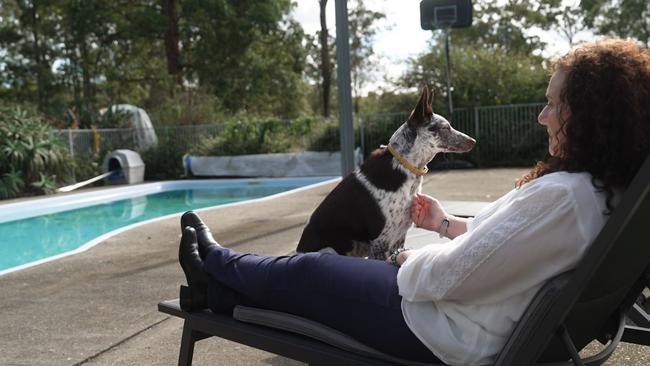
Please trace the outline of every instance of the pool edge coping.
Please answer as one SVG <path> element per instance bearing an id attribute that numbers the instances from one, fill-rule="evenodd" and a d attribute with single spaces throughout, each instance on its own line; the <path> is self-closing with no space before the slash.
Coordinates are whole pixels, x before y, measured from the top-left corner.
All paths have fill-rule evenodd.
<path id="1" fill-rule="evenodd" d="M 75 249 L 49 257 L 6 269 L 0 271 L 0 277 L 10 273 L 22 270 L 59 259 L 84 252 L 111 237 L 140 226 L 175 217 L 179 217 L 185 212 L 179 212 L 154 218 L 122 227 L 104 234 L 86 243 Z M 321 182 L 316 183 L 263 197 L 220 205 L 205 207 L 191 211 L 200 212 L 208 210 L 216 210 L 241 205 L 266 201 L 302 191 L 337 182 L 343 179 L 341 176 L 327 179 Z M 270 179 L 277 179 L 275 178 L 259 178 L 249 179 L 235 179 L 240 181 L 244 181 Z M 155 183 L 148 183 L 146 184 L 158 185 L 169 182 L 188 182 L 181 180 L 176 181 L 167 181 Z M 197 180 L 201 182 L 207 180 Z M 289 179 L 298 179 L 296 178 L 286 178 Z"/>
<path id="2" fill-rule="evenodd" d="M 44 196 L 40 198 L 4 204 L 0 203 L 0 224 L 7 222 L 56 213 L 113 201 L 137 197 L 142 195 L 187 188 L 187 185 L 198 186 L 193 188 L 211 188 L 210 183 L 219 183 L 221 187 L 227 187 L 245 182 L 275 183 L 284 181 L 309 180 L 316 180 L 320 179 L 329 180 L 338 179 L 338 177 L 324 176 L 322 177 L 298 177 L 276 178 L 244 178 L 222 179 L 198 179 L 149 182 L 135 185 L 111 186 L 98 190 L 86 192 L 76 192 L 68 194 Z M 36 215 L 32 213 L 35 202 L 47 206 Z M 71 203 L 69 199 L 76 199 Z"/>

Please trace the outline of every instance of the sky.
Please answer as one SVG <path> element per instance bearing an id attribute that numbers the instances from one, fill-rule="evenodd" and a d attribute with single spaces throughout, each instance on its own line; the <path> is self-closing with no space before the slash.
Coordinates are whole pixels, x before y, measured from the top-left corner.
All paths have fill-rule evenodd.
<path id="1" fill-rule="evenodd" d="M 376 76 L 376 82 L 368 86 L 366 92 L 370 89 L 374 89 L 382 85 L 383 75 L 394 78 L 402 74 L 406 69 L 408 58 L 417 56 L 426 50 L 427 41 L 432 37 L 431 31 L 425 31 L 420 28 L 419 0 L 366 0 L 366 6 L 370 9 L 383 12 L 386 16 L 385 25 L 389 26 L 375 37 L 375 52 L 380 55 L 383 61 L 380 67 L 381 74 Z M 319 10 L 318 0 L 297 0 L 297 6 L 294 12 L 294 18 L 300 22 L 307 33 L 313 34 L 320 29 Z M 550 46 L 545 56 L 552 56 L 564 53 L 570 49 L 570 44 L 559 35 L 547 32 L 541 32 L 540 36 L 542 40 L 548 42 Z M 335 35 L 335 0 L 328 0 L 326 16 L 331 35 Z M 564 0 L 565 5 L 575 6 L 580 0 Z M 589 34 L 582 34 L 577 38 L 583 40 L 589 38 Z M 453 47 L 453 31 L 450 45 Z"/>
<path id="2" fill-rule="evenodd" d="M 420 0 L 366 0 L 366 6 L 370 9 L 383 12 L 387 16 L 384 24 L 390 28 L 380 32 L 375 38 L 375 51 L 383 60 L 380 70 L 390 77 L 398 77 L 406 68 L 406 59 L 416 56 L 425 50 L 427 42 L 431 37 L 431 32 L 422 30 L 420 26 L 419 4 Z M 318 0 L 297 0 L 297 7 L 294 11 L 294 18 L 300 22 L 307 33 L 313 34 L 320 29 L 319 9 Z M 329 0 L 327 6 L 327 21 L 331 36 L 335 34 L 335 0 Z M 377 75 L 376 84 L 382 84 L 382 75 Z M 370 85 L 371 89 L 379 85 Z"/>

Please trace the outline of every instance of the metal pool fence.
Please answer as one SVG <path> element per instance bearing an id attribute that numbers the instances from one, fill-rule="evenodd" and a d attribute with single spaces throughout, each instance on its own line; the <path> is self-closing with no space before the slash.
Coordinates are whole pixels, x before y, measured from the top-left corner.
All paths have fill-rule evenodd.
<path id="1" fill-rule="evenodd" d="M 465 156 L 477 166 L 530 166 L 538 159 L 544 156 L 547 150 L 547 134 L 546 129 L 537 123 L 537 116 L 544 107 L 542 103 L 512 105 L 469 108 L 454 111 L 454 117 L 451 122 L 454 127 L 474 137 L 477 141 L 476 147 Z"/>
<path id="2" fill-rule="evenodd" d="M 211 140 L 216 144 L 215 154 L 266 153 L 303 150 L 324 151 L 339 150 L 339 137 L 338 120 L 307 122 L 301 121 L 248 122 L 236 125 L 225 123 L 184 126 L 160 126 L 155 129 L 158 140 L 158 150 L 172 147 L 177 151 L 189 152 Z M 473 151 L 463 154 L 446 154 L 441 160 L 453 163 L 466 161 L 477 167 L 530 165 L 544 154 L 547 148 L 546 130 L 537 124 L 536 119 L 544 104 L 543 103 L 466 108 L 456 109 L 450 121 L 455 128 L 477 139 L 478 143 Z M 139 150 L 138 134 L 143 132 L 133 128 L 128 129 L 58 130 L 59 137 L 68 145 L 72 157 L 76 158 L 96 154 L 100 155 L 116 149 Z M 391 135 L 408 117 L 408 112 L 360 115 L 355 118 L 355 145 L 363 151 L 365 156 L 380 145 L 387 143 Z"/>
<path id="3" fill-rule="evenodd" d="M 467 161 L 476 167 L 513 166 L 529 166 L 542 157 L 547 149 L 546 130 L 537 123 L 537 116 L 545 105 L 541 103 L 465 108 L 454 110 L 453 116 L 449 119 L 453 127 L 477 139 L 477 145 L 471 152 L 462 154 L 444 154 L 440 160 L 447 161 L 447 166 L 453 166 L 454 162 Z M 360 129 L 364 140 L 360 143 L 366 153 L 380 145 L 386 143 L 393 131 L 409 117 L 407 113 L 385 114 L 361 116 Z"/>

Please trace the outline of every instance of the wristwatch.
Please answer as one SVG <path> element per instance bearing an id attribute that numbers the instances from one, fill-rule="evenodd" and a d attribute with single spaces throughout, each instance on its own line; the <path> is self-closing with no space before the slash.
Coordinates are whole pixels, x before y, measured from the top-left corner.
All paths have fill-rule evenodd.
<path id="1" fill-rule="evenodd" d="M 447 237 L 447 233 L 450 223 L 450 221 L 446 218 L 442 221 L 439 232 L 439 237 L 442 238 Z"/>
<path id="2" fill-rule="evenodd" d="M 395 250 L 394 250 L 389 257 L 391 264 L 392 264 L 398 267 L 400 266 L 397 261 L 397 258 L 400 253 L 411 249 L 407 248 L 400 248 Z"/>

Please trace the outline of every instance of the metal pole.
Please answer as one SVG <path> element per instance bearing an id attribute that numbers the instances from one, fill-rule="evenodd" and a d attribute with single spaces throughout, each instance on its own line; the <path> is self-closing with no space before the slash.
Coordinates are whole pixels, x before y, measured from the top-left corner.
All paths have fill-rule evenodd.
<path id="1" fill-rule="evenodd" d="M 70 152 L 70 156 L 73 161 L 75 159 L 74 148 L 74 140 L 72 135 L 72 131 L 69 127 L 68 132 L 68 140 Z M 74 181 L 76 181 L 76 177 L 75 164 L 72 164 L 72 177 Z"/>
<path id="2" fill-rule="evenodd" d="M 340 129 L 341 169 L 342 176 L 346 176 L 355 169 L 354 158 L 354 141 L 352 107 L 351 86 L 350 67 L 349 38 L 347 0 L 335 0 L 336 22 L 336 43 L 337 65 L 338 100 Z"/>
<path id="3" fill-rule="evenodd" d="M 445 46 L 446 68 L 447 88 L 448 94 L 449 118 L 453 118 L 453 106 L 452 97 L 451 74 L 450 56 L 449 51 L 449 27 L 444 28 L 445 38 Z"/>
<path id="4" fill-rule="evenodd" d="M 70 154 L 72 159 L 76 158 L 75 157 L 74 150 L 74 144 L 72 134 L 72 130 L 70 129 L 68 129 L 68 139 Z"/>
<path id="5" fill-rule="evenodd" d="M 480 132 L 479 128 L 479 109 L 475 105 L 474 110 L 474 138 L 478 141 L 480 140 L 479 136 Z M 477 144 L 477 145 L 474 150 L 476 151 L 477 161 L 477 167 L 481 167 L 481 156 L 480 145 Z"/>
<path id="6" fill-rule="evenodd" d="M 364 121 L 363 117 L 359 117 L 359 125 L 360 139 L 361 157 L 362 161 L 365 157 L 365 132 Z"/>

